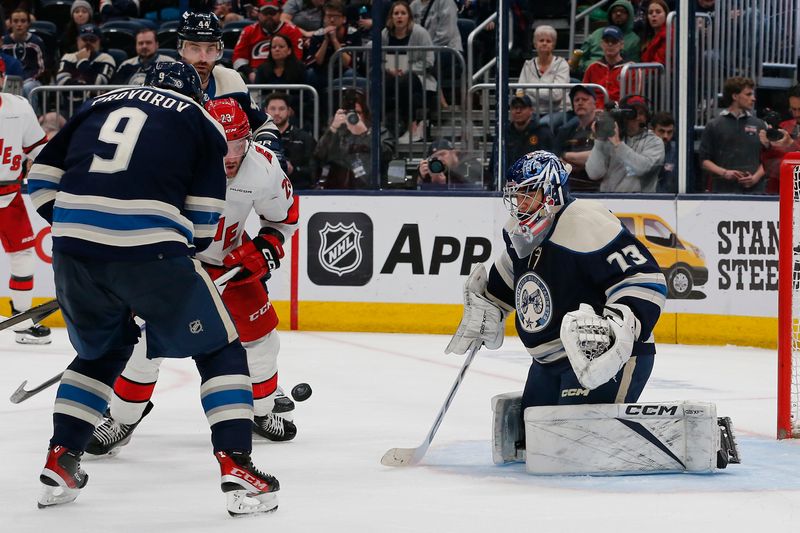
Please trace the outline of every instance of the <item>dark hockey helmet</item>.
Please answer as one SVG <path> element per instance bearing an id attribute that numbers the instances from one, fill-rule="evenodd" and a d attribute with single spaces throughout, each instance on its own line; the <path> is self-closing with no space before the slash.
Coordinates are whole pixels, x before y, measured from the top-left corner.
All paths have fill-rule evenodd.
<path id="1" fill-rule="evenodd" d="M 219 18 L 213 13 L 197 12 L 188 11 L 183 14 L 178 27 L 178 37 L 182 40 L 200 42 L 221 42 L 222 36 L 222 31 Z"/>
<path id="2" fill-rule="evenodd" d="M 535 151 L 527 154 L 516 161 L 507 171 L 507 183 L 503 190 L 504 203 L 509 211 L 519 222 L 521 232 L 530 233 L 534 236 L 539 235 L 543 238 L 555 215 L 561 207 L 570 201 L 568 186 L 568 179 L 571 167 L 565 164 L 555 155 L 547 151 Z M 537 197 L 540 190 L 542 193 L 541 198 Z"/>
<path id="3" fill-rule="evenodd" d="M 149 67 L 146 71 L 144 85 L 153 87 L 169 89 L 189 97 L 199 103 L 203 101 L 203 95 L 200 77 L 194 67 L 188 64 L 181 62 L 156 62 Z"/>

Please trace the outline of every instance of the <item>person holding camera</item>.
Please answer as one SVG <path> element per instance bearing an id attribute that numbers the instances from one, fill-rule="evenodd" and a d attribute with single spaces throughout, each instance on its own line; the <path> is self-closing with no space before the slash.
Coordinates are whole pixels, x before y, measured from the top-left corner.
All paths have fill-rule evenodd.
<path id="1" fill-rule="evenodd" d="M 703 132 L 699 150 L 699 159 L 706 176 L 705 190 L 722 193 L 763 193 L 765 189 L 765 171 L 761 160 L 762 150 L 768 148 L 771 142 L 762 131 L 767 129 L 765 122 L 754 115 L 753 110 L 755 103 L 755 83 L 752 79 L 743 77 L 732 77 L 725 81 L 723 87 L 723 105 L 728 106 L 720 115 L 709 122 Z"/>
<path id="2" fill-rule="evenodd" d="M 787 94 L 789 111 L 792 117 L 781 122 L 781 117 L 777 112 L 769 110 L 763 117 L 765 122 L 773 128 L 759 135 L 765 135 L 766 141 L 770 142 L 769 148 L 763 155 L 762 160 L 765 168 L 766 176 L 765 193 L 770 194 L 779 194 L 780 163 L 787 152 L 800 151 L 800 84 L 790 88 Z M 766 144 L 763 138 L 761 144 Z"/>
<path id="3" fill-rule="evenodd" d="M 475 185 L 482 186 L 483 180 L 483 167 L 477 159 L 472 158 L 462 159 L 453 142 L 448 139 L 441 138 L 431 142 L 428 158 L 422 160 L 418 167 L 417 185 L 421 189 L 446 188 L 451 185 L 455 187 Z"/>
<path id="4" fill-rule="evenodd" d="M 638 95 L 629 95 L 622 100 L 617 108 L 608 106 L 607 110 L 599 115 L 593 127 L 596 140 L 586 162 L 586 172 L 590 179 L 601 180 L 599 192 L 656 192 L 657 178 L 665 157 L 664 142 L 646 127 L 650 119 L 650 111 L 646 99 Z"/>
<path id="5" fill-rule="evenodd" d="M 599 182 L 589 179 L 585 169 L 586 162 L 594 145 L 595 139 L 593 127 L 597 115 L 595 90 L 590 86 L 582 85 L 575 85 L 568 91 L 574 116 L 557 130 L 555 141 L 555 152 L 565 163 L 569 163 L 573 167 L 570 176 L 571 188 L 572 192 L 597 192 L 599 188 Z"/>
<path id="6" fill-rule="evenodd" d="M 348 89 L 343 95 L 341 107 L 336 110 L 329 127 L 320 139 L 314 154 L 320 168 L 320 176 L 315 187 L 321 189 L 356 189 L 369 187 L 373 178 L 371 151 L 370 114 L 363 91 L 356 89 Z M 382 175 L 384 175 L 394 151 L 394 144 L 390 139 L 388 130 L 381 128 L 381 151 Z"/>

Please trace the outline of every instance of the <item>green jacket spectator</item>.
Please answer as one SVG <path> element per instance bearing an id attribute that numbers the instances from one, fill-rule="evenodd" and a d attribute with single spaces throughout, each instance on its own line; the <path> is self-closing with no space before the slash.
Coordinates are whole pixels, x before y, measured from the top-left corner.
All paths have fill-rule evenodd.
<path id="1" fill-rule="evenodd" d="M 633 31 L 634 21 L 634 8 L 629 0 L 618 0 L 612 3 L 608 11 L 608 19 L 609 25 L 615 25 L 622 29 L 624 34 L 624 45 L 621 56 L 627 61 L 639 62 L 640 58 L 640 37 Z M 584 72 L 592 62 L 599 60 L 603 57 L 603 51 L 600 45 L 604 28 L 599 28 L 588 36 L 582 47 L 583 55 L 580 62 L 580 73 Z"/>

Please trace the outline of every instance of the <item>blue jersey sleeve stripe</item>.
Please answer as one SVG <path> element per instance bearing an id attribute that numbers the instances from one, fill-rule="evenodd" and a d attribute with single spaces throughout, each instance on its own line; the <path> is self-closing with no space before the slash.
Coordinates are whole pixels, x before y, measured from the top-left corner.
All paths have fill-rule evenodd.
<path id="1" fill-rule="evenodd" d="M 648 289 L 652 291 L 660 294 L 663 296 L 667 296 L 667 287 L 665 284 L 649 283 L 631 283 L 629 284 L 621 284 L 616 286 L 613 290 L 608 293 L 609 298 L 621 290 L 632 287 L 638 287 Z"/>
<path id="2" fill-rule="evenodd" d="M 61 207 L 57 203 L 53 219 L 54 224 L 80 224 L 113 231 L 133 231 L 155 229 L 169 229 L 178 230 L 189 242 L 193 237 L 193 231 L 165 217 L 156 215 L 119 215 L 83 209 L 69 209 Z"/>

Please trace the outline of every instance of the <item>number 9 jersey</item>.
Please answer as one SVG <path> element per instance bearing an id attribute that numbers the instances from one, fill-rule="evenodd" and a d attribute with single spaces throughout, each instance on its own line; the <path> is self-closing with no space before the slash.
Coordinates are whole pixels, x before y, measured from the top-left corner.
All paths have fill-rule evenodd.
<path id="1" fill-rule="evenodd" d="M 652 331 L 665 304 L 667 289 L 664 277 L 652 255 L 621 223 L 614 215 L 598 202 L 578 199 L 567 204 L 557 215 L 547 239 L 527 257 L 518 257 L 507 231 L 519 223 L 512 217 L 503 232 L 506 248 L 491 268 L 487 288 L 489 296 L 516 310 L 516 327 L 520 338 L 530 354 L 540 363 L 551 363 L 567 357 L 559 334 L 563 317 L 568 312 L 577 310 L 582 303 L 590 304 L 598 313 L 608 304 L 620 303 L 628 306 L 635 314 L 637 325 L 632 355 L 651 355 L 655 353 Z"/>

